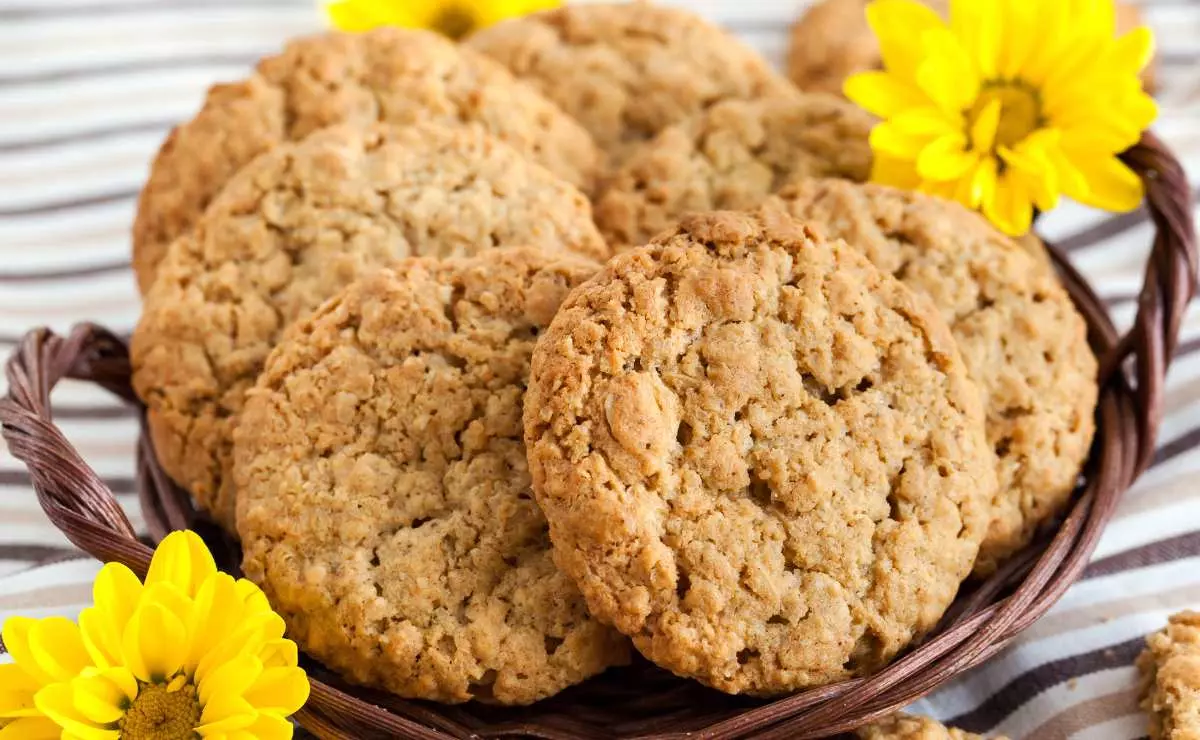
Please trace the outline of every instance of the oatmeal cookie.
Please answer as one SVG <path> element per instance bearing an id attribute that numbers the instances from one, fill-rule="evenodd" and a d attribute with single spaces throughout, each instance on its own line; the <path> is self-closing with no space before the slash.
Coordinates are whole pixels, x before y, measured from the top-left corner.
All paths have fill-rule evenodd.
<path id="1" fill-rule="evenodd" d="M 1147 638 L 1147 647 L 1137 660 L 1137 666 L 1141 674 L 1142 707 L 1149 715 L 1149 733 L 1152 740 L 1194 740 L 1200 737 L 1200 612 L 1186 611 L 1171 616 L 1167 627 Z"/>
<path id="2" fill-rule="evenodd" d="M 719 212 L 686 216 L 677 231 L 610 260 L 605 269 L 570 295 L 534 353 L 524 427 L 535 494 L 549 521 L 557 564 L 580 585 L 593 614 L 633 638 L 636 647 L 654 663 L 727 692 L 772 695 L 871 673 L 936 624 L 970 570 L 986 527 L 995 484 L 978 391 L 969 381 L 950 333 L 932 306 L 841 242 L 826 242 L 781 211 Z"/>
<path id="3" fill-rule="evenodd" d="M 794 87 L 770 68 L 766 61 L 728 34 L 697 15 L 685 10 L 637 3 L 568 5 L 562 8 L 509 20 L 478 31 L 466 41 L 467 45 L 500 61 L 518 77 L 529 81 L 585 126 L 613 162 L 620 162 L 632 144 L 651 138 L 664 128 L 723 100 L 760 98 L 795 93 Z"/>
<path id="4" fill-rule="evenodd" d="M 991 526 L 981 548 L 977 574 L 988 575 L 1005 558 L 1029 542 L 1039 526 L 1063 511 L 1091 445 L 1097 396 L 1097 363 L 1087 344 L 1086 325 L 1061 285 L 1019 246 L 992 228 L 983 217 L 949 201 L 883 186 L 824 180 L 805 182 L 780 192 L 780 201 L 789 212 L 830 237 L 844 239 L 862 251 L 870 261 L 911 288 L 930 297 L 952 330 L 972 379 L 981 391 L 987 416 L 987 437 L 995 455 L 999 482 Z"/>
<path id="5" fill-rule="evenodd" d="M 595 215 L 602 232 L 613 245 L 640 246 L 659 233 L 674 227 L 685 212 L 752 209 L 784 185 L 809 177 L 841 177 L 863 182 L 870 176 L 872 157 L 868 139 L 874 120 L 863 110 L 831 95 L 796 95 L 751 101 L 727 101 L 670 128 L 634 148 L 596 201 Z"/>
<path id="6" fill-rule="evenodd" d="M 451 260 L 414 259 L 355 283 L 291 330 L 270 357 L 256 388 L 251 391 L 235 438 L 239 517 L 247 577 L 261 585 L 303 649 L 355 682 L 408 697 L 454 703 L 472 700 L 527 705 L 628 659 L 628 640 L 588 615 L 580 592 L 553 564 L 546 521 L 533 501 L 521 432 L 522 399 L 534 344 L 568 290 L 596 271 L 596 263 L 517 247 Z"/>
<path id="7" fill-rule="evenodd" d="M 819 0 L 803 14 L 792 28 L 787 61 L 788 75 L 803 90 L 841 95 L 845 79 L 856 73 L 882 68 L 878 40 L 867 23 L 865 10 L 870 0 Z M 1145 24 L 1137 5 L 1118 1 L 1116 8 L 1116 27 L 1118 36 Z M 1143 71 L 1142 79 L 1148 91 L 1156 89 L 1154 62 Z M 944 17 L 948 12 L 949 0 L 921 0 Z"/>
<path id="8" fill-rule="evenodd" d="M 397 258 L 416 255 L 447 256 L 470 254 L 497 246 L 524 245 L 604 257 L 607 250 L 594 227 L 586 198 L 577 190 L 477 128 L 424 124 L 410 127 L 337 127 L 323 130 L 301 142 L 279 146 L 240 172 L 192 231 L 173 244 L 149 295 L 132 343 L 133 385 L 148 407 L 149 428 L 163 468 L 227 528 L 233 527 L 234 494 L 227 476 L 231 433 L 245 396 L 285 326 L 309 312 L 347 283 Z"/>
<path id="9" fill-rule="evenodd" d="M 586 192 L 591 190 L 600 155 L 587 132 L 554 105 L 491 60 L 427 31 L 386 28 L 363 34 L 330 33 L 292 41 L 281 54 L 263 60 L 247 80 L 213 87 L 197 117 L 175 129 L 160 149 L 140 198 L 134 230 L 134 265 L 143 294 L 147 292 L 170 243 L 187 231 L 228 180 L 253 158 L 283 142 L 301 139 L 318 129 L 340 123 L 363 125 L 378 122 L 401 124 L 420 122 L 476 124 Z"/>
<path id="10" fill-rule="evenodd" d="M 856 731 L 856 735 L 859 740 L 986 740 L 983 736 L 946 726 L 928 717 L 901 714 L 897 714 Z M 1009 740 L 1002 736 L 996 736 L 993 740 Z"/>

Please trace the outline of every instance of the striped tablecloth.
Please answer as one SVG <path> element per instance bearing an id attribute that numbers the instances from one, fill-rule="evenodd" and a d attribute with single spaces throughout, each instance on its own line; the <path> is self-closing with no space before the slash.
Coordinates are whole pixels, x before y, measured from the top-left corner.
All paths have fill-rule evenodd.
<path id="1" fill-rule="evenodd" d="M 96 321 L 122 333 L 133 329 L 140 307 L 129 267 L 129 232 L 136 195 L 150 159 L 170 126 L 194 113 L 208 84 L 241 76 L 258 57 L 277 49 L 286 38 L 317 29 L 322 19 L 307 0 L 0 0 L 0 353 L 7 355 L 25 330 L 44 323 L 61 332 L 80 320 Z M 1193 309 L 1184 326 L 1181 354 L 1171 370 L 1157 463 L 1125 498 L 1084 579 L 1069 591 L 1056 608 L 993 662 L 938 692 L 915 708 L 973 729 L 1003 732 L 1015 738 L 1121 740 L 1145 735 L 1145 720 L 1136 710 L 1136 676 L 1130 665 L 1144 634 L 1160 627 L 1170 612 L 1200 605 L 1200 310 Z M 75 614 L 87 603 L 96 563 L 80 558 L 42 516 L 21 465 L 0 448 L 0 621 L 10 614 Z M 1109 304 L 1119 326 L 1128 324 L 1153 231 L 1142 213 L 1111 216 L 1067 205 L 1044 220 L 1043 233 L 1063 246 Z M 1194 185 L 1200 180 L 1200 0 L 1147 0 L 1143 11 L 1159 37 L 1162 116 L 1156 129 L 1184 159 Z M 135 524 L 140 520 L 133 491 L 135 421 L 128 410 L 95 388 L 69 383 L 56 393 L 57 417 L 64 431 L 119 496 Z M 800 8 L 796 0 L 675 0 L 720 21 L 777 63 L 783 59 L 787 26 Z"/>

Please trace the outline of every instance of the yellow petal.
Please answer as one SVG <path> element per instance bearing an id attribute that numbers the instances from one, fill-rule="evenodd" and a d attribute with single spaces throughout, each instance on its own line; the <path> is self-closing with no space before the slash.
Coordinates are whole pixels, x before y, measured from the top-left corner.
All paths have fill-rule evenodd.
<path id="1" fill-rule="evenodd" d="M 285 628 L 282 618 L 271 611 L 245 617 L 242 624 L 231 634 L 226 636 L 202 657 L 195 671 L 195 677 L 198 682 L 203 682 L 211 671 L 240 656 L 247 655 L 257 655 L 268 642 L 282 638 Z"/>
<path id="2" fill-rule="evenodd" d="M 978 151 L 985 152 L 993 150 L 999 125 L 1002 106 L 1000 100 L 992 99 L 979 114 L 972 126 L 971 133 L 972 147 Z"/>
<path id="3" fill-rule="evenodd" d="M 921 42 L 924 31 L 945 27 L 944 21 L 932 10 L 922 3 L 911 0 L 875 0 L 866 7 L 867 20 L 879 41 L 884 68 L 905 80 L 915 80 L 916 69 L 924 54 Z"/>
<path id="4" fill-rule="evenodd" d="M 194 729 L 202 737 L 211 737 L 247 728 L 255 723 L 259 715 L 245 699 L 237 695 L 219 694 L 205 705 L 201 717 L 201 724 Z"/>
<path id="5" fill-rule="evenodd" d="M 38 716 L 19 719 L 0 728 L 0 740 L 59 740 L 63 733 L 61 727 L 48 718 Z"/>
<path id="6" fill-rule="evenodd" d="M 298 663 L 298 650 L 296 644 L 290 640 L 281 638 L 267 641 L 257 655 L 265 668 L 288 667 L 295 667 Z"/>
<path id="7" fill-rule="evenodd" d="M 39 668 L 47 675 L 58 681 L 68 681 L 78 675 L 85 668 L 91 666 L 92 662 L 83 643 L 81 633 L 77 624 L 63 617 L 49 617 L 35 622 L 28 633 L 28 648 Z"/>
<path id="8" fill-rule="evenodd" d="M 226 574 L 218 573 L 200 586 L 188 624 L 188 633 L 193 636 L 190 654 L 186 663 L 186 671 L 194 673 L 202 657 L 211 651 L 215 645 L 235 631 L 243 619 L 244 605 L 233 578 Z"/>
<path id="9" fill-rule="evenodd" d="M 901 189 L 916 189 L 921 182 L 920 177 L 917 173 L 914 161 L 909 159 L 901 159 L 878 153 L 873 160 L 870 180 L 873 182 Z"/>
<path id="10" fill-rule="evenodd" d="M 856 74 L 849 77 L 843 85 L 843 90 L 846 97 L 867 111 L 881 118 L 888 118 L 910 108 L 928 105 L 928 98 L 915 86 L 894 75 L 881 71 L 871 71 Z"/>
<path id="11" fill-rule="evenodd" d="M 1150 62 L 1154 55 L 1156 43 L 1153 32 L 1148 27 L 1138 27 L 1121 36 L 1114 44 L 1110 63 L 1118 69 L 1136 74 L 1140 73 Z"/>
<path id="12" fill-rule="evenodd" d="M 308 700 L 310 685 L 305 672 L 296 666 L 291 668 L 273 668 L 265 670 L 245 694 L 245 699 L 261 711 L 266 711 L 288 716 L 298 711 Z"/>
<path id="13" fill-rule="evenodd" d="M 84 740 L 118 740 L 120 734 L 115 730 L 110 730 L 97 726 L 81 714 L 74 705 L 74 696 L 71 684 L 65 682 L 48 685 L 39 691 L 35 699 L 38 708 L 45 715 L 62 727 L 64 736 L 69 734 Z"/>
<path id="14" fill-rule="evenodd" d="M 146 586 L 162 582 L 174 584 L 187 598 L 193 598 L 204 581 L 217 572 L 214 559 L 200 537 L 190 530 L 171 532 L 158 546 L 153 557 L 146 580 Z"/>
<path id="15" fill-rule="evenodd" d="M 946 112 L 960 112 L 969 107 L 979 94 L 981 80 L 971 59 L 956 37 L 945 29 L 927 31 L 925 35 L 926 57 L 917 69 L 917 79 L 920 90 Z"/>
<path id="16" fill-rule="evenodd" d="M 1084 194 L 1073 196 L 1086 205 L 1114 212 L 1127 212 L 1135 209 L 1141 205 L 1144 195 L 1143 184 L 1136 174 L 1115 157 L 1093 157 L 1089 156 L 1073 157 L 1068 152 L 1068 157 L 1087 183 L 1087 189 Z"/>
<path id="17" fill-rule="evenodd" d="M 934 106 L 910 108 L 897 114 L 889 119 L 889 124 L 904 133 L 912 136 L 933 139 L 948 135 L 961 133 L 963 129 L 963 118 L 961 114 L 949 115 Z"/>
<path id="18" fill-rule="evenodd" d="M 72 682 L 74 706 L 83 717 L 99 726 L 117 722 L 124 715 L 126 708 L 138 695 L 138 685 L 133 675 L 126 668 L 115 668 L 102 671 L 90 671 Z"/>
<path id="19" fill-rule="evenodd" d="M 45 672 L 39 665 L 29 647 L 29 635 L 37 620 L 25 617 L 16 616 L 8 618 L 3 624 L 0 635 L 7 650 L 17 664 L 21 666 L 34 681 L 40 686 L 55 681 L 54 677 Z"/>
<path id="20" fill-rule="evenodd" d="M 179 619 L 160 604 L 151 602 L 140 607 L 131 620 L 124 636 L 123 645 L 124 663 L 137 678 L 144 682 L 162 682 L 175 676 L 182 667 L 188 653 L 187 635 L 183 624 Z"/>
<path id="21" fill-rule="evenodd" d="M 908 134 L 889 122 L 885 121 L 873 127 L 869 137 L 871 148 L 877 153 L 907 159 L 915 160 L 919 153 L 933 138 L 928 136 L 919 136 Z"/>
<path id="22" fill-rule="evenodd" d="M 939 181 L 950 180 L 959 178 L 975 165 L 979 156 L 966 148 L 965 137 L 959 134 L 953 134 L 936 140 L 925 147 L 917 160 L 917 172 L 924 179 Z"/>
<path id="23" fill-rule="evenodd" d="M 999 178 L 990 198 L 983 200 L 982 207 L 984 215 L 1005 234 L 1013 237 L 1024 235 L 1029 229 L 1032 219 L 1032 202 L 1023 188 L 1006 174 Z"/>
<path id="24" fill-rule="evenodd" d="M 223 696 L 233 696 L 242 697 L 261 675 L 263 671 L 261 662 L 255 657 L 250 655 L 241 655 L 212 670 L 198 686 L 198 694 L 201 705 L 207 706 L 216 698 Z"/>
<path id="25" fill-rule="evenodd" d="M 1056 172 L 1047 160 L 1043 152 L 1034 147 L 1019 147 L 1016 151 L 1000 146 L 998 153 L 1007 166 L 1012 176 L 1020 181 L 1030 193 L 1037 207 L 1043 211 L 1049 211 L 1058 204 L 1058 188 Z"/>
<path id="26" fill-rule="evenodd" d="M 423 4 L 400 2 L 379 2 L 375 0 L 344 0 L 327 5 L 326 11 L 333 26 L 341 30 L 351 32 L 364 32 L 383 26 L 394 26 L 415 28 L 429 26 L 428 19 L 422 15 L 416 15 L 414 11 Z"/>
<path id="27" fill-rule="evenodd" d="M 235 586 L 239 598 L 243 604 L 244 613 L 248 616 L 272 611 L 266 596 L 258 586 L 245 579 L 238 579 Z"/>
<path id="28" fill-rule="evenodd" d="M 6 719 L 35 716 L 40 714 L 34 705 L 34 695 L 43 686 L 19 665 L 13 663 L 9 664 L 0 664 L 0 725 Z"/>
<path id="29" fill-rule="evenodd" d="M 293 724 L 282 717 L 272 714 L 260 712 L 256 721 L 245 730 L 253 740 L 288 740 L 293 737 Z"/>
<path id="30" fill-rule="evenodd" d="M 963 203 L 972 209 L 978 209 L 982 203 L 992 198 L 996 187 L 997 179 L 997 161 L 991 157 L 983 157 L 975 171 L 968 191 L 969 199 Z"/>

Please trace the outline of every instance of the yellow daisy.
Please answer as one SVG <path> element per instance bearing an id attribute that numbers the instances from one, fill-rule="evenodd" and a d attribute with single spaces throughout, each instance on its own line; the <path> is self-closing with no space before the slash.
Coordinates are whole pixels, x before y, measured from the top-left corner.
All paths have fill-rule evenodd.
<path id="1" fill-rule="evenodd" d="M 297 667 L 297 647 L 284 637 L 284 621 L 272 611 L 260 588 L 217 571 L 212 555 L 193 532 L 176 532 L 165 538 L 156 551 L 144 584 L 125 566 L 111 562 L 100 571 L 93 588 L 94 605 L 82 611 L 78 624 L 64 618 L 31 619 L 14 617 L 3 623 L 3 640 L 16 663 L 0 667 L 0 740 L 55 738 L 71 740 L 180 740 L 198 737 L 216 740 L 274 740 L 292 737 L 293 727 L 286 718 L 300 709 L 308 698 L 309 684 L 303 670 Z"/>
<path id="2" fill-rule="evenodd" d="M 1061 193 L 1087 205 L 1113 211 L 1127 211 L 1138 207 L 1143 194 L 1141 181 L 1116 156 L 1136 143 L 1158 113 L 1155 103 L 1144 91 L 1138 76 L 1153 54 L 1153 35 L 1143 27 L 1116 38 L 1113 0 L 951 0 L 949 22 L 917 0 L 875 0 L 867 8 L 868 21 L 880 41 L 885 71 L 858 74 L 846 81 L 845 95 L 883 120 L 872 130 L 871 145 L 876 157 L 872 180 L 957 200 L 981 212 L 1006 233 L 1019 236 L 1029 229 L 1035 208 L 1044 212 L 1056 206 Z"/>
<path id="3" fill-rule="evenodd" d="M 561 0 L 339 0 L 325 6 L 333 25 L 341 30 L 359 32 L 382 26 L 431 29 L 455 39 L 459 39 L 480 28 L 488 26 L 505 19 L 561 6 Z"/>

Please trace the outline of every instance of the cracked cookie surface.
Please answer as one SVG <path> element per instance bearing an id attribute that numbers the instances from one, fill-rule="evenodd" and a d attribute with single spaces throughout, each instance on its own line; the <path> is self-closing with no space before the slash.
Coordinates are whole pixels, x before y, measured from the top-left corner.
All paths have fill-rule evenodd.
<path id="1" fill-rule="evenodd" d="M 304 141 L 280 146 L 240 172 L 192 231 L 172 245 L 132 339 L 133 385 L 147 406 L 151 436 L 164 469 L 228 530 L 234 528 L 234 492 L 228 473 L 231 434 L 247 391 L 286 325 L 308 313 L 347 283 L 400 257 L 467 255 L 497 246 L 527 245 L 603 258 L 608 251 L 591 221 L 590 205 L 580 192 L 476 127 L 408 126 L 337 127 L 320 131 Z"/>
<path id="2" fill-rule="evenodd" d="M 769 195 L 791 183 L 808 177 L 838 177 L 861 181 L 869 178 L 872 156 L 868 141 L 873 119 L 861 109 L 833 96 L 796 94 L 763 100 L 725 102 L 667 129 L 633 149 L 627 159 L 606 184 L 595 205 L 596 220 L 610 244 L 640 246 L 659 233 L 674 227 L 683 213 L 713 210 L 746 210 L 759 206 Z"/>
<path id="3" fill-rule="evenodd" d="M 621 162 L 632 144 L 651 138 L 664 128 L 723 100 L 762 98 L 795 93 L 794 87 L 752 50 L 702 17 L 685 10 L 637 3 L 571 5 L 498 23 L 473 34 L 465 44 L 500 61 L 520 79 L 527 80 L 583 124 L 612 162 Z"/>
<path id="4" fill-rule="evenodd" d="M 1141 677 L 1141 705 L 1149 717 L 1149 734 L 1152 740 L 1193 740 L 1200 737 L 1200 612 L 1186 611 L 1171 616 L 1167 627 L 1149 636 L 1146 647 L 1136 661 Z"/>
<path id="5" fill-rule="evenodd" d="M 577 588 L 553 565 L 546 521 L 533 501 L 521 432 L 522 399 L 534 344 L 568 290 L 598 269 L 593 262 L 517 248 L 446 261 L 415 259 L 355 283 L 291 330 L 269 360 L 237 431 L 237 475 L 241 490 L 239 519 L 247 576 L 261 585 L 288 624 L 290 635 L 311 654 L 357 683 L 382 688 L 404 696 L 453 703 L 472 700 L 520 705 L 544 698 L 628 658 L 628 640 L 588 616 Z"/>
<path id="6" fill-rule="evenodd" d="M 159 150 L 140 198 L 134 230 L 134 265 L 142 293 L 147 292 L 171 242 L 192 227 L 208 204 L 238 170 L 260 154 L 284 142 L 298 140 L 319 129 L 335 124 L 410 123 L 477 124 L 572 184 L 589 192 L 600 165 L 600 155 L 589 135 L 572 119 L 494 61 L 427 31 L 385 28 L 361 34 L 332 33 L 292 40 L 281 54 L 263 59 L 247 80 L 212 87 L 198 116 L 174 130 Z"/>
<path id="7" fill-rule="evenodd" d="M 526 441 L 535 494 L 550 523 L 556 561 L 581 587 L 592 613 L 633 638 L 635 646 L 654 663 L 727 692 L 772 695 L 872 672 L 936 623 L 972 568 L 995 486 L 978 391 L 969 381 L 949 331 L 930 305 L 841 242 L 825 242 L 781 211 L 764 209 L 754 214 L 723 212 L 686 216 L 677 232 L 612 259 L 598 275 L 571 294 L 535 350 L 525 408 Z"/>
<path id="8" fill-rule="evenodd" d="M 872 263 L 933 300 L 954 335 L 971 378 L 980 389 L 987 418 L 987 436 L 996 458 L 998 485 L 992 522 L 982 545 L 976 572 L 983 576 L 1032 539 L 1039 526 L 1057 516 L 1067 504 L 1093 440 L 1098 365 L 1088 345 L 1085 322 L 1047 266 L 1030 256 L 1029 248 L 1004 237 L 979 215 L 949 201 L 877 185 L 860 185 L 834 180 L 812 180 L 781 191 L 779 198 L 787 211 L 831 237 L 846 240 L 864 253 Z"/>

